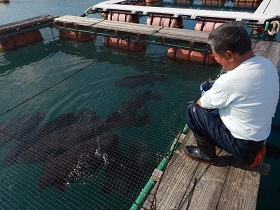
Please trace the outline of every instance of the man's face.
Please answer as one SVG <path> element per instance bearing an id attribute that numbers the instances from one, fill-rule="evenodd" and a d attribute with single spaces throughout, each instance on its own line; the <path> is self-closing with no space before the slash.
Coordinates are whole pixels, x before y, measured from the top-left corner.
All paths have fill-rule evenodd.
<path id="1" fill-rule="evenodd" d="M 216 53 L 212 47 L 212 53 L 215 60 L 221 65 L 222 65 L 223 68 L 227 70 L 231 70 L 235 68 L 233 65 L 232 58 L 233 60 L 233 54 L 229 51 L 228 51 L 223 55 Z"/>

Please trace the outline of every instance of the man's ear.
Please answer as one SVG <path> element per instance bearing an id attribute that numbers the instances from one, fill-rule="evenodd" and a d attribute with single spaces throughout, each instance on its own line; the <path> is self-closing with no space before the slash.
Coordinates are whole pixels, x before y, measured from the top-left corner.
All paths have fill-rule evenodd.
<path id="1" fill-rule="evenodd" d="M 228 61 L 230 62 L 234 62 L 235 60 L 234 53 L 233 55 L 232 51 L 229 50 L 225 52 L 225 56 Z"/>

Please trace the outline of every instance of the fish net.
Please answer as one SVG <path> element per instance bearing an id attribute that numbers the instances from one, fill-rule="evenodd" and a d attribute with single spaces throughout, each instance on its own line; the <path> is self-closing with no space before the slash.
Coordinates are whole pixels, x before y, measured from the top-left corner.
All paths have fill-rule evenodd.
<path id="1" fill-rule="evenodd" d="M 158 44 L 146 43 L 145 49 L 135 52 L 104 46 L 104 36 L 99 35 L 93 40 L 82 43 L 76 41 L 60 39 L 58 30 L 54 28 L 40 28 L 43 40 L 35 44 L 0 53 L 0 94 L 1 98 L 0 117 L 0 209 L 129 209 L 161 160 L 166 157 L 170 146 L 175 138 L 179 135 L 185 124 L 185 110 L 189 103 L 197 99 L 200 94 L 199 85 L 210 78 L 216 77 L 220 70 L 220 66 L 173 59 L 166 56 L 168 46 Z"/>

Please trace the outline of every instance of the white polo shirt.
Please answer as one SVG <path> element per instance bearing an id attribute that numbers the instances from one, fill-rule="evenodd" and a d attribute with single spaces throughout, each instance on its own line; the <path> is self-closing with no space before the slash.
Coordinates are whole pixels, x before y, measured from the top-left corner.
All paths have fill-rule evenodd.
<path id="1" fill-rule="evenodd" d="M 233 70 L 229 71 L 225 74 L 221 75 L 215 82 L 212 88 L 205 93 L 201 98 L 201 106 L 204 108 L 211 109 L 218 108 L 220 116 L 226 127 L 230 130 L 232 135 L 236 138 L 247 140 L 261 141 L 265 139 L 270 135 L 272 119 L 274 116 L 279 96 L 279 82 L 278 71 L 271 61 L 261 56 L 256 56 L 245 61 Z"/>

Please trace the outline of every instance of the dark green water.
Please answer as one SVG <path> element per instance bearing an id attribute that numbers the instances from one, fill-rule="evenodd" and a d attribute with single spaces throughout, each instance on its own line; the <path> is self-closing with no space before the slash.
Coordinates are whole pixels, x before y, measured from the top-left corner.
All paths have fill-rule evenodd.
<path id="1" fill-rule="evenodd" d="M 156 163 L 156 154 L 165 152 L 170 142 L 184 125 L 184 116 L 187 102 L 196 99 L 199 92 L 198 87 L 201 82 L 218 74 L 219 67 L 210 67 L 184 62 L 175 62 L 166 58 L 165 54 L 166 48 L 159 46 L 148 46 L 145 52 L 127 53 L 103 47 L 102 38 L 98 38 L 97 43 L 78 44 L 74 42 L 68 42 L 54 41 L 52 34 L 47 29 L 41 31 L 45 37 L 45 42 L 0 55 L 0 95 L 1 101 L 0 114 L 7 113 L 1 116 L 1 121 L 25 114 L 37 112 L 46 112 L 46 122 L 65 112 L 76 112 L 83 108 L 94 110 L 103 121 L 111 112 L 117 111 L 123 102 L 132 95 L 147 90 L 160 93 L 163 99 L 157 101 L 152 101 L 147 104 L 150 117 L 148 125 L 131 128 L 126 128 L 115 131 L 120 137 L 120 143 L 119 147 L 126 151 L 130 144 L 142 142 L 150 148 L 149 157 L 151 164 Z M 42 164 L 17 164 L 6 168 L 2 163 L 4 158 L 16 142 L 12 142 L 0 148 L 0 208 L 7 209 L 128 209 L 140 190 L 136 189 L 127 196 L 122 196 L 112 192 L 102 193 L 100 189 L 104 181 L 104 175 L 101 169 L 93 179 L 85 179 L 69 185 L 67 192 L 62 192 L 50 186 L 41 193 L 39 192 L 36 180 L 43 175 Z M 0 4 L 0 24 L 3 24 L 44 14 L 57 15 L 81 15 L 85 9 L 98 2 L 78 1 L 15 1 L 8 4 Z M 258 200 L 257 209 L 278 209 L 280 185 L 279 154 L 277 150 L 265 159 L 271 166 L 271 173 L 267 176 L 262 176 Z M 165 84 L 157 83 L 151 87 L 146 85 L 133 89 L 117 87 L 113 84 L 124 77 L 140 75 L 149 73 L 167 77 L 170 81 Z M 273 131 L 268 141 L 279 148 L 279 131 Z M 273 123 L 280 125 L 280 110 L 279 105 Z M 147 180 L 151 171 L 147 171 L 140 177 L 143 183 Z"/>

